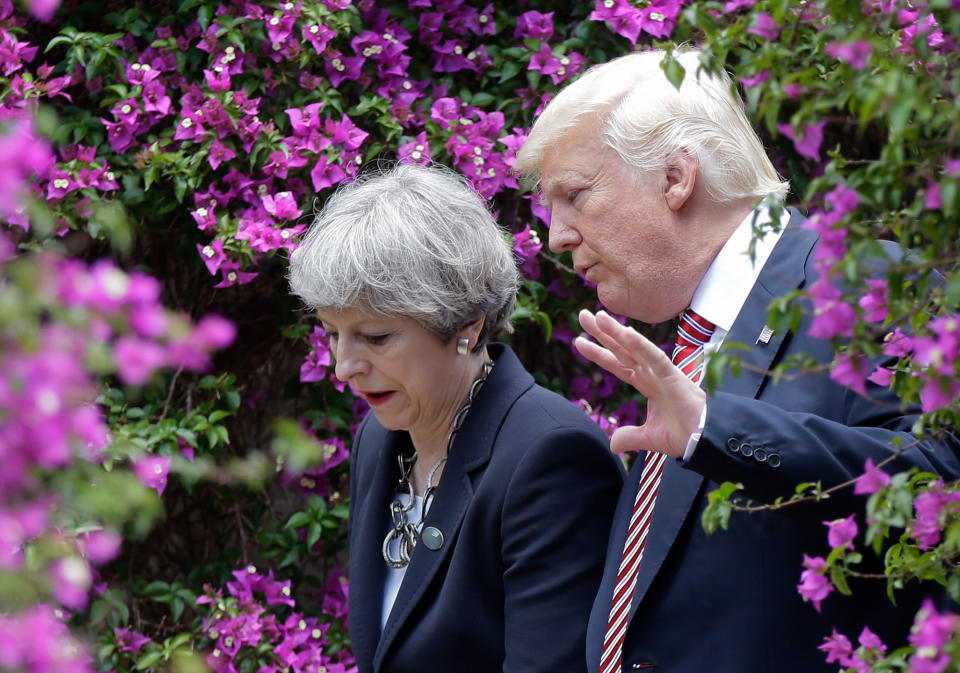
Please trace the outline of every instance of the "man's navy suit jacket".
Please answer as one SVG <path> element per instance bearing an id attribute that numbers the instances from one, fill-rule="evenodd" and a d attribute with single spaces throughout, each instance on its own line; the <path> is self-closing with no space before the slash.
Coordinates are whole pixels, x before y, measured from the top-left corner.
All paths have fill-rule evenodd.
<path id="1" fill-rule="evenodd" d="M 906 447 L 917 441 L 909 434 L 914 418 L 887 389 L 867 383 L 870 400 L 830 379 L 828 370 L 775 382 L 766 372 L 793 354 L 808 353 L 825 366 L 835 356 L 830 341 L 809 337 L 810 307 L 796 332 L 775 331 L 767 343 L 760 339 L 772 300 L 811 283 L 816 276 L 811 266 L 817 235 L 799 227 L 803 220 L 795 210 L 723 344 L 746 344 L 739 376 L 726 372 L 721 385 L 708 397 L 706 424 L 693 456 L 686 462 L 667 460 L 638 579 L 624 648 L 623 671 L 640 670 L 682 673 L 807 673 L 838 670 L 817 648 L 835 627 L 855 642 L 865 625 L 888 640 L 891 649 L 903 645 L 922 591 L 898 592 L 896 608 L 887 599 L 884 581 L 853 583 L 854 596 L 829 595 L 818 612 L 796 592 L 805 555 L 825 555 L 829 550 L 824 522 L 858 511 L 857 521 L 862 535 L 865 499 L 853 496 L 851 487 L 824 502 L 799 504 L 772 511 L 732 514 L 729 528 L 708 536 L 700 524 L 708 493 L 724 481 L 743 483 L 746 497 L 765 504 L 793 494 L 797 484 L 820 481 L 826 486 L 840 484 L 862 474 L 867 457 L 877 463 L 896 450 L 891 443 L 898 436 Z M 615 515 L 603 580 L 591 615 L 587 645 L 588 671 L 597 672 L 616 572 L 639 478 L 639 468 L 631 470 Z M 912 465 L 952 478 L 960 474 L 956 442 L 927 443 L 908 451 L 890 467 L 903 470 Z"/>
<path id="2" fill-rule="evenodd" d="M 438 527 L 445 541 L 439 550 L 431 550 L 422 541 L 417 545 L 382 634 L 380 626 L 386 566 L 380 548 L 390 525 L 389 504 L 398 480 L 397 452 L 410 449 L 407 432 L 388 432 L 370 413 L 358 432 L 351 457 L 349 629 L 360 673 L 583 672 L 586 624 L 601 576 L 612 516 L 623 482 L 623 466 L 609 451 L 607 438 L 583 411 L 561 397 L 536 385 L 510 349 L 495 343 L 488 348 L 497 362 L 458 432 L 423 527 Z"/>

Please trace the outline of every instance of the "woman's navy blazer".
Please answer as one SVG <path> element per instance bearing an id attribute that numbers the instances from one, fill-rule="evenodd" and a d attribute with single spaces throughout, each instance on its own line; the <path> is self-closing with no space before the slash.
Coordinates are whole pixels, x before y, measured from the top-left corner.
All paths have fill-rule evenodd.
<path id="1" fill-rule="evenodd" d="M 389 507 L 398 479 L 397 452 L 410 449 L 408 433 L 387 431 L 370 412 L 358 431 L 351 456 L 350 561 L 349 628 L 360 673 L 576 672 L 585 670 L 585 633 L 589 614 L 601 577 L 608 534 L 624 476 L 620 462 L 609 452 L 607 438 L 580 408 L 536 384 L 509 347 L 494 343 L 489 347 L 496 364 L 457 434 L 424 526 L 440 529 L 444 543 L 436 551 L 418 543 L 382 634 L 380 627 L 386 567 L 380 547 L 390 527 Z"/>

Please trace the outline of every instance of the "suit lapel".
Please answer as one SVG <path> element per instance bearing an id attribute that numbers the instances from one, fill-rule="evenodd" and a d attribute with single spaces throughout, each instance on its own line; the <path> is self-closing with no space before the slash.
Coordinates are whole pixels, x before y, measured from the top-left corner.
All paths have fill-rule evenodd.
<path id="1" fill-rule="evenodd" d="M 366 432 L 371 434 L 369 446 L 377 449 L 372 478 L 368 484 L 363 482 L 365 474 L 358 481 L 370 496 L 364 499 L 362 508 L 355 513 L 356 520 L 350 525 L 355 529 L 351 545 L 351 552 L 356 560 L 350 586 L 352 602 L 365 608 L 352 613 L 350 617 L 351 644 L 358 661 L 372 662 L 380 635 L 380 624 L 386 573 L 386 565 L 382 555 L 382 542 L 390 526 L 388 503 L 395 490 L 399 474 L 396 457 L 402 450 L 403 436 L 399 433 L 389 432 L 377 423 L 369 426 Z"/>
<path id="2" fill-rule="evenodd" d="M 402 627 L 422 599 L 452 551 L 465 515 L 474 494 L 474 481 L 483 467 L 488 463 L 501 422 L 519 395 L 533 385 L 533 379 L 523 368 L 511 350 L 498 343 L 488 347 L 496 365 L 478 395 L 454 441 L 442 478 L 422 528 L 433 527 L 442 532 L 443 542 L 439 549 L 431 550 L 419 540 L 406 571 L 393 607 L 380 638 L 374 658 L 374 670 L 380 670 L 384 659 Z M 378 550 L 377 556 L 383 566 Z"/>
<path id="3" fill-rule="evenodd" d="M 729 332 L 724 339 L 724 344 L 741 343 L 750 346 L 749 351 L 740 351 L 742 366 L 739 376 L 725 375 L 717 390 L 750 398 L 757 396 L 787 336 L 785 332 L 774 332 L 768 342 L 755 343 L 766 324 L 768 307 L 773 299 L 801 286 L 805 280 L 804 265 L 816 241 L 816 233 L 799 228 L 803 217 L 796 211 L 792 211 L 787 228 L 776 245 Z M 678 460 L 667 460 L 660 486 L 631 607 L 631 619 L 645 595 L 691 510 L 695 509 L 705 480 L 699 473 L 683 468 Z M 620 547 L 612 551 L 618 565 L 628 525 L 620 522 L 616 529 Z M 640 479 L 638 475 L 631 482 L 634 496 Z"/>

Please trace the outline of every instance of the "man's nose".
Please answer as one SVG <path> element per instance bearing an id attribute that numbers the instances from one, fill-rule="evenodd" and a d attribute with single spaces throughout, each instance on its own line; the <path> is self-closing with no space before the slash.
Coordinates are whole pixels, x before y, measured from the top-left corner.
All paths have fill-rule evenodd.
<path id="1" fill-rule="evenodd" d="M 581 238 L 576 229 L 571 226 L 568 216 L 559 208 L 552 210 L 548 242 L 550 250 L 556 253 L 571 251 L 579 245 Z"/>

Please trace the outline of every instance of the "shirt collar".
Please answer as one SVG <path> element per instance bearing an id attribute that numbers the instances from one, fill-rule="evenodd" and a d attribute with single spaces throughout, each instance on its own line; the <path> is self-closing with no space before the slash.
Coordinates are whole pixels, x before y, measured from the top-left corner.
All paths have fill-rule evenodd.
<path id="1" fill-rule="evenodd" d="M 787 208 L 781 208 L 778 226 L 772 226 L 773 221 L 769 208 L 761 205 L 745 218 L 727 240 L 708 269 L 694 294 L 690 308 L 725 331 L 729 331 L 789 219 Z M 749 255 L 749 248 L 755 228 L 762 234 L 756 239 L 753 261 Z"/>

